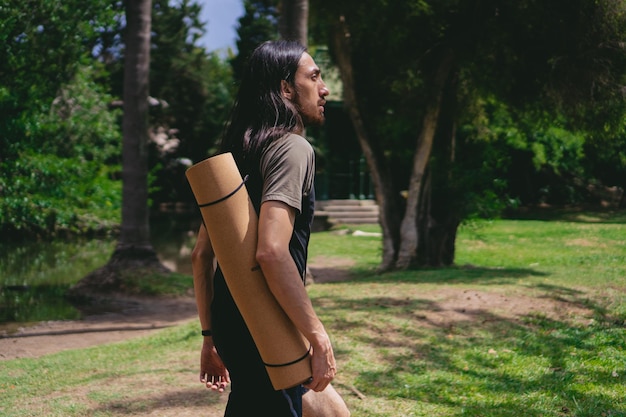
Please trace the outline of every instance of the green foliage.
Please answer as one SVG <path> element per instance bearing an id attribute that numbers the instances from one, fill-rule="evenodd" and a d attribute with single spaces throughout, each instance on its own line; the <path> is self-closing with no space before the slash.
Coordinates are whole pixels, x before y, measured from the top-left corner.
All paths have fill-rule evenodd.
<path id="1" fill-rule="evenodd" d="M 177 129 L 177 137 L 182 141 L 176 155 L 187 157 L 195 161 L 205 158 L 218 140 L 232 103 L 233 89 L 231 70 L 228 64 L 215 53 L 208 53 L 201 47 L 196 44 L 204 30 L 199 20 L 200 7 L 197 3 L 187 0 L 176 3 L 158 0 L 154 2 L 150 78 L 150 91 L 152 96 L 167 102 L 167 108 L 152 112 L 151 124 Z"/>
<path id="2" fill-rule="evenodd" d="M 123 55 L 123 3 L 111 0 L 78 1 L 11 0 L 7 5 L 0 6 L 0 38 L 5 58 L 0 63 L 0 151 L 0 227 L 5 236 L 20 234 L 54 235 L 62 231 L 76 233 L 109 228 L 118 223 L 120 216 L 120 196 L 121 110 L 111 110 L 115 97 L 122 96 Z M 156 128 L 175 129 L 180 142 L 177 152 L 163 156 L 153 151 L 150 157 L 153 169 L 152 200 L 183 200 L 191 198 L 190 193 L 177 194 L 188 190 L 179 159 L 185 158 L 196 161 L 206 157 L 215 146 L 231 104 L 233 84 L 230 67 L 226 61 L 196 45 L 203 31 L 198 3 L 188 0 L 179 2 L 154 1 L 151 94 L 169 105 L 152 110 L 151 123 Z"/>
<path id="3" fill-rule="evenodd" d="M 0 188 L 2 197 L 0 205 L 0 223 L 4 237 L 16 238 L 18 232 L 23 238 L 32 235 L 53 235 L 61 232 L 82 233 L 95 230 L 106 229 L 119 222 L 121 207 L 120 203 L 121 183 L 111 179 L 111 169 L 97 161 L 87 161 L 82 158 L 63 158 L 55 155 L 30 152 L 22 152 L 16 160 L 2 163 L 2 170 L 11 174 L 0 178 Z"/>
<path id="4" fill-rule="evenodd" d="M 0 228 L 9 236 L 18 232 L 25 237 L 30 234 L 43 235 L 53 235 L 62 232 L 81 233 L 110 227 L 119 221 L 121 183 L 114 178 L 118 168 L 121 137 L 118 124 L 118 113 L 108 110 L 108 105 L 112 99 L 94 80 L 94 67 L 84 66 L 79 68 L 74 79 L 60 89 L 59 96 L 53 101 L 49 113 L 31 114 L 24 134 L 34 148 L 25 147 L 15 157 L 1 162 L 0 189 Z"/>
<path id="5" fill-rule="evenodd" d="M 72 81 L 60 89 L 59 94 L 52 102 L 50 112 L 39 117 L 27 131 L 26 135 L 39 145 L 38 152 L 51 154 L 64 158 L 75 158 L 104 163 L 120 160 L 121 142 L 121 136 L 118 121 L 121 115 L 121 110 L 110 111 L 109 106 L 113 100 L 103 87 L 94 81 L 97 71 L 94 67 L 97 63 L 92 66 L 82 66 L 78 69 Z"/>
<path id="6" fill-rule="evenodd" d="M 150 124 L 154 133 L 163 130 L 171 133 L 168 137 L 178 139 L 178 146 L 167 153 L 158 152 L 153 145 L 149 157 L 149 168 L 151 172 L 150 193 L 151 204 L 175 201 L 194 201 L 183 174 L 185 167 L 180 160 L 200 161 L 214 152 L 232 103 L 234 87 L 230 65 L 216 53 L 209 53 L 196 43 L 204 31 L 200 16 L 201 7 L 198 2 L 188 0 L 177 2 L 158 0 L 153 2 L 150 75 L 150 95 L 162 104 L 150 108 Z M 123 85 L 123 55 L 118 52 L 106 60 L 106 67 L 110 74 L 109 81 L 113 95 L 121 96 Z M 120 27 L 118 34 L 119 39 L 122 31 Z M 112 50 L 116 50 L 114 41 Z"/>
<path id="7" fill-rule="evenodd" d="M 583 196 L 583 189 L 573 189 L 574 179 L 585 178 L 585 162 L 586 158 L 585 145 L 588 135 L 573 128 L 564 117 L 551 118 L 548 113 L 522 109 L 516 109 L 492 97 L 485 100 L 479 99 L 474 102 L 470 112 L 471 118 L 464 120 L 458 133 L 460 152 L 467 157 L 459 162 L 458 174 L 466 189 L 472 190 L 481 189 L 481 184 L 491 183 L 487 191 L 491 192 L 493 203 L 501 202 L 499 208 L 513 208 L 520 203 L 524 205 L 548 202 L 562 204 L 581 203 Z M 469 169 L 472 175 L 466 175 Z"/>
<path id="8" fill-rule="evenodd" d="M 239 54 L 230 61 L 233 69 L 234 78 L 240 81 L 244 66 L 249 56 L 256 47 L 261 43 L 265 41 L 278 39 L 279 35 L 278 30 L 278 0 L 244 0 L 244 5 L 245 13 L 239 20 L 237 47 Z"/>
<path id="9" fill-rule="evenodd" d="M 0 63 L 0 128 L 3 132 L 0 141 L 0 228 L 4 238 L 26 237 L 30 234 L 47 235 L 63 231 L 80 232 L 109 226 L 119 218 L 119 184 L 110 179 L 113 168 L 102 165 L 105 161 L 116 165 L 120 139 L 117 116 L 106 108 L 112 98 L 94 81 L 100 74 L 89 56 L 92 50 L 98 47 L 100 35 L 114 25 L 116 12 L 114 2 L 108 0 L 55 2 L 40 0 L 24 1 L 12 1 L 0 7 L 0 36 L 4 59 Z"/>
<path id="10" fill-rule="evenodd" d="M 585 161 L 586 170 L 592 173 L 601 183 L 617 185 L 626 191 L 626 154 L 623 149 L 626 149 L 626 117 L 620 128 L 612 130 L 607 130 L 606 135 L 593 135 L 585 143 L 585 154 L 587 157 Z M 626 197 L 622 196 L 623 203 L 626 203 Z"/>
<path id="11" fill-rule="evenodd" d="M 405 2 L 314 0 L 312 9 L 314 26 L 311 31 L 318 42 L 332 43 L 328 37 L 339 15 L 343 17 L 350 31 L 351 58 L 359 109 L 368 132 L 388 161 L 384 168 L 391 170 L 398 190 L 405 188 L 424 112 L 433 95 L 443 57 L 451 55 L 454 62 L 446 94 L 439 123 L 440 130 L 456 126 L 454 167 L 444 161 L 451 149 L 442 146 L 433 152 L 430 170 L 446 199 L 444 205 L 458 204 L 461 216 L 482 211 L 478 206 L 502 207 L 512 202 L 531 204 L 547 200 L 560 204 L 577 202 L 585 197 L 585 189 L 573 181 L 589 182 L 602 173 L 600 168 L 589 172 L 589 157 L 602 156 L 616 162 L 621 140 L 607 152 L 602 152 L 602 145 L 588 146 L 591 139 L 598 144 L 616 138 L 624 119 L 626 102 L 620 93 L 626 71 L 625 34 L 626 2 L 578 0 L 574 3 L 526 1 L 508 3 L 410 0 Z M 612 176 L 601 175 L 610 185 L 623 182 L 615 169 Z"/>
<path id="12" fill-rule="evenodd" d="M 480 108 L 480 117 L 476 117 L 464 126 L 465 133 L 470 135 L 472 141 L 486 141 L 491 144 L 501 144 L 513 150 L 522 151 L 529 151 L 532 155 L 533 166 L 538 170 L 544 167 L 550 167 L 556 172 L 565 172 L 574 175 L 581 174 L 581 161 L 584 156 L 583 146 L 585 142 L 585 135 L 574 130 L 562 115 L 555 118 L 546 112 L 531 111 L 523 109 L 516 109 L 492 97 L 485 100 L 480 100 L 475 104 L 474 111 Z"/>
<path id="13" fill-rule="evenodd" d="M 3 58 L 0 62 L 0 129 L 3 133 L 0 139 L 0 153 L 3 159 L 13 157 L 18 151 L 30 147 L 38 147 L 40 143 L 33 143 L 25 133 L 29 126 L 36 122 L 32 118 L 41 113 L 47 113 L 60 87 L 70 81 L 79 65 L 88 61 L 91 50 L 98 46 L 99 34 L 114 24 L 115 10 L 113 0 L 97 0 L 85 2 L 79 0 L 59 1 L 37 0 L 9 0 L 0 7 L 0 42 Z"/>

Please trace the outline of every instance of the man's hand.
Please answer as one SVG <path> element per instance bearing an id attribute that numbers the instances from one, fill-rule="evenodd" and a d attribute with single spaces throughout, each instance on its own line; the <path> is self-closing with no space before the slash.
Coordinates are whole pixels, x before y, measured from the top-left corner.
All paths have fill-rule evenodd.
<path id="1" fill-rule="evenodd" d="M 323 343 L 313 347 L 311 362 L 312 366 L 312 379 L 303 386 L 317 392 L 323 391 L 334 378 L 337 371 L 333 350 L 329 340 L 327 338 Z"/>
<path id="2" fill-rule="evenodd" d="M 207 388 L 220 392 L 224 392 L 225 389 L 230 382 L 229 374 L 217 352 L 211 338 L 205 337 L 202 348 L 201 359 L 200 382 L 206 385 Z"/>

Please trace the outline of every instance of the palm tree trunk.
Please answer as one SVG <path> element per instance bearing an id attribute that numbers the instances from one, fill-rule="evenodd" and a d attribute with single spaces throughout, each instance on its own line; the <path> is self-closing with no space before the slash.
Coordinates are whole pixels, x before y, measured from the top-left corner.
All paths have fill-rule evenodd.
<path id="1" fill-rule="evenodd" d="M 122 218 L 120 234 L 116 248 L 108 263 L 80 280 L 68 293 L 72 296 L 82 296 L 86 295 L 99 297 L 106 293 L 124 292 L 126 288 L 125 279 L 132 270 L 150 270 L 163 273 L 169 272 L 159 261 L 150 241 L 148 194 L 148 162 L 147 155 L 148 133 L 148 101 L 151 23 L 151 0 L 127 0 L 126 5 L 126 40 L 124 77 L 124 100 L 122 166 L 123 175 L 122 206 Z"/>
<path id="2" fill-rule="evenodd" d="M 121 232 L 117 246 L 119 250 L 127 247 L 150 248 L 147 175 L 148 111 L 151 14 L 151 0 L 128 0 L 126 8 L 126 17 L 127 21 L 124 78 L 123 148 L 122 155 L 123 174 L 122 215 Z"/>
<path id="3" fill-rule="evenodd" d="M 279 31 L 282 39 L 298 41 L 304 46 L 308 46 L 308 22 L 309 0 L 282 0 L 279 21 Z"/>

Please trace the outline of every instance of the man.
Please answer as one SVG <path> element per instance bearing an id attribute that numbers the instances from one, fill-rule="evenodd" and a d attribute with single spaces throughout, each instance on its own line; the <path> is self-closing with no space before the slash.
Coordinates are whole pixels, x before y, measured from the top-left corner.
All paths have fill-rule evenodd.
<path id="1" fill-rule="evenodd" d="M 295 42 L 280 41 L 263 43 L 251 55 L 222 141 L 221 152 L 232 152 L 242 176 L 248 175 L 247 190 L 259 217 L 256 258 L 266 278 L 269 289 L 294 324 L 311 344 L 312 379 L 306 384 L 279 391 L 274 390 L 255 345 L 226 285 L 211 245 L 211 238 L 201 226 L 192 256 L 195 294 L 204 340 L 201 356 L 200 380 L 210 389 L 223 391 L 230 382 L 231 390 L 225 416 L 246 417 L 256 415 L 301 417 L 303 396 L 308 389 L 316 393 L 324 392 L 336 374 L 335 358 L 328 334 L 314 311 L 304 286 L 307 252 L 314 202 L 314 153 L 312 147 L 301 135 L 306 126 L 323 124 L 325 99 L 329 92 L 321 77 L 321 72 L 304 47 Z M 315 412 L 317 403 L 323 403 L 326 396 L 341 408 L 340 415 L 350 415 L 337 393 L 330 387 L 325 394 L 321 394 L 304 407 L 311 412 Z"/>

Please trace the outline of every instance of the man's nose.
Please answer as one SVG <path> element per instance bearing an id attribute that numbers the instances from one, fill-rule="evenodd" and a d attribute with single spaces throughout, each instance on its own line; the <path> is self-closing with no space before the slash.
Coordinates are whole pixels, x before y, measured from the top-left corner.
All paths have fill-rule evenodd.
<path id="1" fill-rule="evenodd" d="M 330 92 L 327 86 L 324 82 L 325 81 L 321 81 L 320 96 L 324 97 L 329 95 L 330 93 Z"/>

